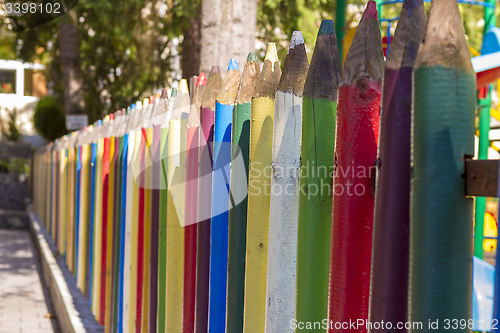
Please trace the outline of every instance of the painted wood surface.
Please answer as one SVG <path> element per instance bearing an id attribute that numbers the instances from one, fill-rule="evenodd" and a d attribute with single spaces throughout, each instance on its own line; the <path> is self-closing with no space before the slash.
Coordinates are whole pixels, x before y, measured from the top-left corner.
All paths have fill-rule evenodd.
<path id="1" fill-rule="evenodd" d="M 425 39 L 418 52 L 413 75 L 413 94 L 414 98 L 412 112 L 413 127 L 412 142 L 412 167 L 410 203 L 410 247 L 409 316 L 413 322 L 424 319 L 442 322 L 448 318 L 469 318 L 471 314 L 473 239 L 473 200 L 464 195 L 464 159 L 473 155 L 474 145 L 474 116 L 476 104 L 476 79 L 472 67 L 457 2 L 449 0 L 436 0 L 431 5 Z M 454 332 L 470 332 L 467 327 L 458 327 Z"/>
<path id="2" fill-rule="evenodd" d="M 140 129 L 131 133 L 132 138 L 134 141 L 134 146 L 132 160 L 130 166 L 132 170 L 130 170 L 132 186 L 132 200 L 130 203 L 132 206 L 131 213 L 130 242 L 129 291 L 128 318 L 128 330 L 136 330 L 137 291 L 138 263 L 139 222 L 144 218 L 139 214 L 140 210 L 140 204 L 139 200 L 140 196 L 140 185 L 139 168 L 141 149 L 141 140 L 142 134 Z M 142 103 L 138 102 L 136 105 L 136 112 L 142 113 Z"/>
<path id="3" fill-rule="evenodd" d="M 153 159 L 151 167 L 151 229 L 150 238 L 151 250 L 150 271 L 149 290 L 145 291 L 149 293 L 149 309 L 148 328 L 147 332 L 151 331 L 156 333 L 157 329 L 158 292 L 158 283 L 159 273 L 158 269 L 159 259 L 159 243 L 160 237 L 159 233 L 160 215 L 160 192 L 161 187 L 160 178 L 160 148 L 161 126 L 152 121 L 150 122 L 152 138 L 151 153 Z M 165 111 L 165 98 L 158 94 L 154 97 L 154 104 L 152 118 L 158 117 L 159 112 Z"/>
<path id="4" fill-rule="evenodd" d="M 184 186 L 185 174 L 185 158 L 186 136 L 186 128 L 190 102 L 188 89 L 186 80 L 181 80 L 179 86 L 179 90 L 176 97 L 170 120 L 168 142 L 168 156 L 167 179 L 168 183 L 167 222 L 167 266 L 166 289 L 166 332 L 182 332 L 182 310 L 184 263 L 184 210 L 185 190 Z"/>
<path id="5" fill-rule="evenodd" d="M 396 326 L 398 322 L 406 322 L 408 314 L 408 301 L 410 206 L 410 181 L 411 169 L 410 165 L 411 137 L 412 73 L 417 54 L 418 48 L 422 41 L 427 21 L 423 2 L 419 0 L 405 0 L 395 33 L 390 45 L 390 50 L 385 66 L 380 124 L 378 162 L 375 192 L 375 205 L 373 227 L 373 237 L 370 308 L 369 316 L 373 322 L 383 321 Z"/>
<path id="6" fill-rule="evenodd" d="M 88 185 L 89 169 L 89 156 L 90 144 L 84 144 L 81 148 L 81 160 L 80 183 L 80 203 L 79 208 L 80 212 L 79 221 L 79 233 L 78 268 L 77 285 L 83 294 L 85 295 L 87 290 L 86 278 L 87 272 L 87 253 L 88 245 L 87 247 L 88 237 L 88 197 L 89 189 Z"/>
<path id="7" fill-rule="evenodd" d="M 79 141 L 79 145 L 76 151 L 76 160 L 75 191 L 76 195 L 75 202 L 75 242 L 74 265 L 74 274 L 77 279 L 77 286 L 80 287 L 81 280 L 80 282 L 79 272 L 81 268 L 79 264 L 80 256 L 80 240 L 81 208 L 81 188 L 82 184 L 81 180 L 82 168 L 83 161 L 82 160 L 82 153 L 83 147 Z M 80 137 L 83 137 L 84 133 L 80 133 Z"/>
<path id="8" fill-rule="evenodd" d="M 209 311 L 209 332 L 223 332 L 225 328 L 227 283 L 227 253 L 228 231 L 228 211 L 230 207 L 229 187 L 231 149 L 231 129 L 234 103 L 241 76 L 236 61 L 230 60 L 227 72 L 216 100 L 214 131 L 214 159 L 212 179 L 212 207 L 210 233 L 210 244 Z"/>
<path id="9" fill-rule="evenodd" d="M 377 7 L 375 1 L 369 1 L 359 25 L 344 64 L 338 95 L 337 128 L 335 150 L 335 169 L 332 234 L 330 262 L 329 320 L 342 322 L 368 317 L 370 273 L 372 243 L 374 198 L 373 189 L 374 165 L 376 159 L 379 127 L 380 103 L 383 73 L 383 53 L 379 27 Z M 358 332 L 366 332 L 366 327 L 362 327 Z M 329 332 L 336 332 L 335 328 L 329 327 Z"/>
<path id="10" fill-rule="evenodd" d="M 247 207 L 249 149 L 250 131 L 251 101 L 254 94 L 256 81 L 261 69 L 255 51 L 248 54 L 241 81 L 236 98 L 233 113 L 231 147 L 231 155 L 230 196 L 236 197 L 235 204 L 229 212 L 228 251 L 227 304 L 226 332 L 241 332 L 243 328 L 244 298 L 245 265 L 246 249 Z"/>
<path id="11" fill-rule="evenodd" d="M 263 68 L 258 78 L 252 102 L 250 132 L 249 175 L 248 214 L 247 237 L 245 280 L 244 332 L 263 332 L 265 327 L 266 284 L 268 243 L 270 193 L 273 127 L 275 104 L 275 95 L 281 75 L 275 44 L 269 43 Z"/>
<path id="12" fill-rule="evenodd" d="M 167 145 L 171 110 L 172 110 L 177 91 L 173 88 L 171 97 L 168 101 L 165 120 L 160 124 L 161 128 L 160 148 L 161 154 L 160 158 L 161 162 L 160 178 L 164 185 L 160 191 L 160 209 L 159 262 L 158 312 L 158 332 L 165 332 L 166 326 L 166 287 L 167 265 L 167 225 L 168 183 L 167 179 L 168 155 L 168 143 Z"/>
<path id="13" fill-rule="evenodd" d="M 76 187 L 75 180 L 76 174 L 75 151 L 75 133 L 73 133 L 68 146 L 68 186 L 67 190 L 68 200 L 68 221 L 66 243 L 66 262 L 70 271 L 73 273 L 75 272 L 74 267 L 74 253 L 75 221 L 75 201 L 76 197 L 75 188 Z"/>
<path id="14" fill-rule="evenodd" d="M 119 265 L 119 272 L 118 270 L 119 278 L 118 297 L 117 320 L 117 330 L 119 333 L 124 332 L 126 315 L 124 319 L 125 309 L 129 310 L 125 306 L 125 294 L 127 278 L 125 277 L 126 251 L 126 245 L 125 243 L 127 238 L 126 234 L 127 222 L 127 201 L 128 193 L 132 189 L 126 186 L 129 186 L 128 175 L 128 166 L 129 144 L 129 134 L 125 133 L 121 143 L 123 147 L 121 161 L 121 179 L 120 177 L 121 185 L 120 192 L 121 196 L 120 201 L 120 242 Z"/>
<path id="15" fill-rule="evenodd" d="M 134 166 L 139 166 L 134 171 L 135 176 L 138 183 L 139 196 L 138 207 L 137 260 L 137 277 L 136 288 L 135 331 L 140 333 L 142 329 L 143 297 L 143 291 L 145 279 L 145 275 L 149 273 L 149 264 L 146 269 L 145 260 L 145 256 L 146 248 L 145 239 L 150 235 L 146 235 L 146 220 L 150 220 L 150 207 L 146 201 L 146 194 L 147 190 L 146 181 L 146 177 L 147 139 L 147 134 L 143 124 L 148 121 L 151 108 L 148 97 L 142 103 L 142 110 L 140 119 L 138 123 L 139 128 L 137 130 L 140 136 L 139 151 L 137 156 L 138 158 Z"/>
<path id="16" fill-rule="evenodd" d="M 130 314 L 129 309 L 130 305 L 130 288 L 131 284 L 130 280 L 131 276 L 130 272 L 131 260 L 131 238 L 133 214 L 134 211 L 132 202 L 137 202 L 137 198 L 134 198 L 136 190 L 134 180 L 132 166 L 135 150 L 135 133 L 132 132 L 127 134 L 127 153 L 125 162 L 126 164 L 126 170 L 124 170 L 124 176 L 126 176 L 125 207 L 125 224 L 124 254 L 123 277 L 123 311 L 122 318 L 123 332 L 129 332 L 129 322 Z M 132 103 L 128 121 L 130 124 L 136 111 L 136 105 Z"/>
<path id="17" fill-rule="evenodd" d="M 201 72 L 193 89 L 196 88 L 193 94 L 187 126 L 186 151 L 185 197 L 185 229 L 184 252 L 184 262 L 185 266 L 184 273 L 183 298 L 183 317 L 182 332 L 194 332 L 195 319 L 196 279 L 197 232 L 197 209 L 199 146 L 200 138 L 200 109 L 203 95 L 206 89 L 207 81 L 206 76 Z"/>
<path id="18" fill-rule="evenodd" d="M 95 316 L 98 323 L 105 324 L 101 317 L 100 306 L 101 289 L 102 259 L 103 255 L 102 250 L 102 242 L 103 226 L 102 222 L 103 196 L 103 179 L 102 175 L 103 167 L 103 157 L 104 145 L 103 132 L 104 128 L 102 119 L 98 123 L 99 127 L 98 134 L 96 138 L 96 155 L 95 174 L 94 223 L 94 246 L 93 269 L 93 279 L 92 307 Z"/>
<path id="19" fill-rule="evenodd" d="M 341 65 L 333 21 L 329 20 L 323 20 L 319 29 L 315 48 L 304 88 L 302 124 L 301 160 L 299 186 L 298 231 L 297 245 L 296 310 L 296 320 L 314 321 L 327 316 L 329 263 L 331 228 L 332 206 L 332 192 L 331 185 L 333 181 L 334 150 L 337 101 L 337 86 L 340 79 Z M 311 278 L 315 280 L 313 284 Z"/>
<path id="20" fill-rule="evenodd" d="M 198 178 L 198 219 L 201 221 L 198 223 L 197 248 L 196 306 L 195 323 L 195 333 L 204 333 L 208 331 L 209 282 L 210 239 L 211 204 L 212 182 L 213 156 L 213 136 L 215 117 L 215 100 L 222 84 L 222 78 L 218 66 L 213 66 L 208 79 L 206 91 L 200 110 L 200 155 L 199 159 L 200 164 Z"/>
<path id="21" fill-rule="evenodd" d="M 67 186 L 67 174 L 68 170 L 67 165 L 67 151 L 66 146 L 68 138 L 65 136 L 61 138 L 59 154 L 59 188 L 58 193 L 59 191 L 58 199 L 59 215 L 58 242 L 57 246 L 58 250 L 61 255 L 65 256 L 66 252 L 65 242 L 66 238 L 67 224 L 67 207 L 68 203 Z"/>
<path id="22" fill-rule="evenodd" d="M 266 332 L 284 332 L 289 325 L 290 318 L 295 318 L 295 301 L 298 212 L 298 203 L 301 130 L 302 108 L 302 94 L 309 65 L 302 33 L 294 30 L 292 36 L 281 79 L 275 96 L 274 127 L 273 132 L 272 161 L 273 169 L 271 178 L 270 211 L 268 249 L 266 305 Z"/>
<path id="23" fill-rule="evenodd" d="M 99 306 L 99 323 L 102 325 L 109 325 L 109 299 L 110 292 L 108 282 L 108 280 L 110 285 L 110 276 L 108 277 L 109 266 L 108 265 L 108 242 L 108 223 L 111 224 L 109 218 L 109 211 L 111 207 L 109 199 L 110 177 L 110 157 L 111 159 L 110 143 L 111 139 L 106 132 L 109 125 L 109 115 L 104 124 L 105 130 L 102 141 L 102 161 L 101 182 L 102 189 L 101 208 L 101 221 L 102 231 L 100 240 L 101 244 L 101 264 L 99 278 L 100 289 L 98 298 Z"/>
<path id="24" fill-rule="evenodd" d="M 113 214 L 113 224 L 112 265 L 112 279 L 111 312 L 111 317 L 110 332 L 119 332 L 118 326 L 120 303 L 119 295 L 120 293 L 120 257 L 122 244 L 121 239 L 121 234 L 122 204 L 121 200 L 122 196 L 122 173 L 123 169 L 122 165 L 123 155 L 123 149 L 124 143 L 123 136 L 119 136 L 117 128 L 116 133 L 117 135 L 114 139 L 114 150 L 115 152 L 113 161 L 114 169 L 114 184 L 113 195 L 114 199 Z M 122 115 L 122 111 L 118 111 L 115 114 L 116 127 L 120 126 L 122 120 L 125 115 Z"/>

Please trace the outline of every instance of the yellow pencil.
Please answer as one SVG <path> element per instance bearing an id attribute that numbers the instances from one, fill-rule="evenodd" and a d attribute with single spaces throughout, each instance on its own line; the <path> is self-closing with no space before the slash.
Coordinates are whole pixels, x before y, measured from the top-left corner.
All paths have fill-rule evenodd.
<path id="1" fill-rule="evenodd" d="M 101 121 L 99 121 L 100 126 L 94 129 L 97 131 L 95 141 L 97 141 L 97 146 L 95 184 L 94 217 L 94 237 L 93 262 L 92 297 L 92 310 L 97 321 L 100 322 L 100 310 L 101 270 L 102 260 L 101 262 L 102 254 L 102 197 L 103 193 L 102 178 L 102 162 L 104 143 L 102 136 L 102 131 L 103 127 Z"/>
<path id="2" fill-rule="evenodd" d="M 77 285 L 85 296 L 86 292 L 86 283 L 87 261 L 87 245 L 88 231 L 87 233 L 88 225 L 88 198 L 89 188 L 88 184 L 89 170 L 89 157 L 90 145 L 86 143 L 81 146 L 82 161 L 81 165 L 80 190 L 80 211 L 79 240 L 78 263 L 78 272 Z M 87 131 L 91 131 L 91 127 L 89 127 Z M 89 136 L 86 132 L 84 136 Z"/>
<path id="3" fill-rule="evenodd" d="M 115 137 L 111 136 L 109 139 L 109 162 L 108 185 L 108 194 L 107 220 L 106 243 L 107 244 L 106 251 L 106 289 L 105 302 L 106 306 L 105 313 L 105 331 L 109 333 L 111 325 L 111 298 L 112 292 L 111 288 L 112 284 L 112 276 L 113 240 L 114 200 L 114 183 L 115 171 L 114 166 L 115 144 Z"/>
<path id="4" fill-rule="evenodd" d="M 66 262 L 71 272 L 74 273 L 74 261 L 73 263 L 74 245 L 75 219 L 75 163 L 74 155 L 75 149 L 75 132 L 73 132 L 70 139 L 68 146 L 68 213 L 68 225 L 66 243 Z"/>
<path id="5" fill-rule="evenodd" d="M 183 227 L 184 219 L 184 193 L 185 159 L 186 129 L 190 104 L 189 94 L 186 80 L 180 80 L 179 89 L 172 112 L 169 128 L 168 145 L 168 156 L 167 179 L 168 183 L 167 220 L 167 266 L 166 309 L 166 332 L 178 333 L 182 331 L 183 278 L 184 270 L 183 257 L 184 259 L 184 231 Z"/>
<path id="6" fill-rule="evenodd" d="M 66 146 L 68 139 L 67 135 L 61 138 L 62 141 L 59 146 L 59 191 L 57 196 L 59 201 L 58 205 L 59 210 L 58 217 L 58 251 L 61 255 L 65 255 L 65 240 L 66 236 L 67 212 L 67 202 L 68 196 L 66 192 L 67 190 L 67 156 L 66 154 L 67 150 Z"/>
<path id="7" fill-rule="evenodd" d="M 269 43 L 267 52 L 262 71 L 258 77 L 251 108 L 249 171 L 248 217 L 245 281 L 244 326 L 244 332 L 264 332 L 265 325 L 266 287 L 269 221 L 271 170 L 274 114 L 275 108 L 275 94 L 280 80 L 281 74 L 276 51 L 275 43 Z"/>

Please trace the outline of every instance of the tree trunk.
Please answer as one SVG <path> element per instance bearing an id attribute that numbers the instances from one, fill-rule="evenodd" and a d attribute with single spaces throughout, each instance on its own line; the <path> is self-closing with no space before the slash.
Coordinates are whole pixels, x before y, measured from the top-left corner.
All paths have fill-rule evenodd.
<path id="1" fill-rule="evenodd" d="M 76 12 L 74 11 L 69 11 L 66 15 L 66 19 L 59 26 L 60 32 L 59 39 L 61 59 L 63 69 L 64 83 L 64 96 L 65 110 L 67 115 L 81 114 L 85 114 L 84 103 L 83 78 L 80 64 L 79 43 L 78 36 Z"/>
<path id="2" fill-rule="evenodd" d="M 257 0 L 202 0 L 201 53 L 200 71 L 209 71 L 212 65 L 220 65 L 221 72 L 225 72 L 230 59 L 236 59 L 241 69 L 243 68 L 246 58 L 249 52 L 255 51 Z"/>
<path id="3" fill-rule="evenodd" d="M 201 25 L 201 19 L 200 15 L 198 15 L 190 19 L 189 20 L 190 27 L 184 32 L 184 39 L 182 45 L 182 74 L 183 78 L 188 79 L 194 75 L 198 75 L 200 66 L 200 47 L 201 31 L 200 33 Z"/>

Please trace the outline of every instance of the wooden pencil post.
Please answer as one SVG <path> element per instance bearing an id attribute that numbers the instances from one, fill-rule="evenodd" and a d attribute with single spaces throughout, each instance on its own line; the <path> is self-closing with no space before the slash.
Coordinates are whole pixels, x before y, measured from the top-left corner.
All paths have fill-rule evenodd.
<path id="1" fill-rule="evenodd" d="M 124 251 L 123 272 L 123 286 L 122 290 L 123 296 L 123 311 L 122 315 L 123 327 L 123 332 L 129 332 L 129 320 L 131 317 L 135 320 L 134 313 L 130 313 L 130 301 L 131 278 L 134 275 L 130 273 L 130 268 L 132 264 L 131 245 L 133 217 L 136 210 L 134 205 L 137 201 L 137 192 L 133 175 L 132 165 L 136 148 L 135 141 L 135 133 L 131 131 L 132 123 L 136 113 L 141 112 L 136 109 L 136 104 L 132 104 L 127 123 L 126 133 L 127 145 L 127 153 L 125 157 L 124 163 L 126 163 L 126 170 L 124 170 L 125 184 L 124 210 L 123 212 L 125 217 L 124 226 L 125 235 L 123 250 Z"/>
<path id="2" fill-rule="evenodd" d="M 193 87 L 194 91 L 187 126 L 186 153 L 185 197 L 185 221 L 184 255 L 185 261 L 184 278 L 183 301 L 183 332 L 190 333 L 194 333 L 195 314 L 196 281 L 197 227 L 197 205 L 199 153 L 200 131 L 200 121 L 199 114 L 203 95 L 206 89 L 207 81 L 205 73 L 200 73 Z"/>
<path id="3" fill-rule="evenodd" d="M 213 66 L 207 81 L 207 86 L 200 110 L 200 147 L 198 179 L 198 213 L 197 240 L 196 302 L 195 329 L 195 333 L 205 333 L 208 329 L 209 286 L 210 239 L 211 203 L 213 156 L 213 139 L 215 115 L 215 101 L 222 84 L 222 78 L 218 66 Z"/>
<path id="4" fill-rule="evenodd" d="M 248 54 L 241 81 L 236 97 L 233 115 L 232 128 L 231 155 L 230 196 L 239 198 L 243 194 L 244 199 L 236 204 L 229 212 L 228 243 L 227 310 L 226 327 L 226 332 L 241 332 L 243 328 L 244 296 L 245 260 L 248 195 L 248 171 L 251 101 L 254 93 L 256 80 L 260 72 L 260 68 L 255 51 Z"/>
<path id="5" fill-rule="evenodd" d="M 153 110 L 148 125 L 151 130 L 151 146 L 150 150 L 151 164 L 151 230 L 149 239 L 150 245 L 150 264 L 149 289 L 144 291 L 148 296 L 149 306 L 148 319 L 143 314 L 143 319 L 147 326 L 143 331 L 148 332 L 157 332 L 158 291 L 159 269 L 159 241 L 160 237 L 159 233 L 160 219 L 160 189 L 164 186 L 160 181 L 160 172 L 161 168 L 160 153 L 160 146 L 161 128 L 157 121 L 160 116 L 160 112 L 165 112 L 165 95 L 155 94 L 153 104 Z"/>
<path id="6" fill-rule="evenodd" d="M 421 0 L 406 0 L 399 18 L 399 22 L 391 44 L 390 52 L 385 65 L 385 69 L 382 104 L 380 120 L 381 124 L 380 129 L 377 176 L 375 190 L 375 208 L 374 212 L 371 283 L 371 296 L 369 316 L 371 322 L 386 322 L 396 327 L 397 323 L 407 321 L 408 309 L 408 288 L 410 209 L 410 175 L 411 127 L 412 73 L 418 49 L 422 41 L 427 21 L 424 5 Z M 382 332 L 384 330 L 370 330 Z"/>
<path id="7" fill-rule="evenodd" d="M 149 328 L 150 294 L 149 292 L 151 287 L 150 283 L 152 258 L 152 225 L 153 221 L 152 200 L 152 169 L 154 161 L 153 152 L 153 127 L 149 124 L 155 110 L 154 96 L 149 96 L 148 107 L 143 117 L 142 128 L 142 134 L 144 142 L 144 153 L 143 155 L 144 161 L 140 172 L 144 174 L 144 209 L 143 260 L 143 268 L 142 277 L 143 281 L 141 291 L 143 299 L 137 300 L 142 302 L 142 312 L 140 322 L 136 325 L 141 325 L 140 332 L 147 332 Z"/>
<path id="8" fill-rule="evenodd" d="M 439 329 L 443 328 L 444 320 L 452 318 L 472 318 L 471 308 L 472 286 L 472 219 L 473 200 L 465 196 L 464 160 L 474 155 L 474 115 L 476 104 L 476 76 L 472 67 L 457 2 L 452 0 L 437 0 L 432 2 L 425 38 L 419 50 L 413 74 L 412 143 L 412 167 L 410 213 L 410 261 L 409 294 L 409 317 L 412 321 L 439 322 Z M 469 328 L 458 327 L 454 332 L 471 332 Z M 425 325 L 421 331 L 430 332 L 430 328 Z"/>
<path id="9" fill-rule="evenodd" d="M 125 267 L 127 255 L 126 254 L 127 227 L 128 213 L 127 199 L 132 188 L 128 187 L 128 177 L 129 135 L 126 131 L 126 125 L 128 122 L 128 118 L 131 116 L 130 111 L 136 105 L 131 105 L 127 110 L 127 115 L 124 115 L 123 134 L 121 141 L 122 152 L 120 165 L 121 171 L 121 176 L 120 180 L 121 184 L 120 193 L 120 241 L 119 268 L 118 272 L 119 276 L 118 281 L 119 284 L 118 289 L 117 321 L 117 329 L 119 333 L 125 332 L 125 326 L 128 326 L 128 322 L 125 324 L 127 314 L 125 311 L 125 292 L 128 288 Z"/>
<path id="10" fill-rule="evenodd" d="M 101 244 L 101 249 L 102 253 L 100 258 L 97 259 L 101 261 L 100 266 L 99 279 L 100 289 L 98 297 L 99 307 L 99 314 L 100 324 L 109 329 L 109 319 L 107 309 L 109 306 L 108 268 L 108 254 L 109 250 L 107 249 L 108 233 L 108 222 L 110 225 L 112 221 L 108 221 L 108 207 L 112 204 L 108 201 L 109 197 L 109 191 L 110 153 L 110 139 L 108 132 L 110 118 L 108 114 L 104 119 L 103 125 L 102 146 L 102 166 L 100 182 L 102 188 L 101 205 L 101 223 L 102 229 L 101 238 L 98 240 Z"/>
<path id="11" fill-rule="evenodd" d="M 335 131 L 337 100 L 337 87 L 340 81 L 341 69 L 341 64 L 334 27 L 332 20 L 323 20 L 319 29 L 315 48 L 305 83 L 302 107 L 302 132 L 300 172 L 298 196 L 298 228 L 297 251 L 296 317 L 297 321 L 316 321 L 326 317 L 328 289 L 328 275 L 330 244 L 332 205 L 332 191 Z M 310 279 L 314 279 L 316 283 L 312 284 Z"/>
<path id="12" fill-rule="evenodd" d="M 190 101 L 187 81 L 183 79 L 179 84 L 179 88 L 173 108 L 170 120 L 168 140 L 168 155 L 167 180 L 168 184 L 167 219 L 167 258 L 166 295 L 166 332 L 182 332 L 182 309 L 183 287 L 184 261 L 184 205 L 185 193 L 184 189 L 185 171 L 185 159 L 186 127 Z"/>
<path id="13" fill-rule="evenodd" d="M 165 109 L 161 114 L 163 115 L 156 124 L 161 127 L 160 140 L 160 171 L 160 181 L 161 187 L 159 195 L 160 206 L 159 217 L 159 243 L 158 250 L 159 254 L 158 261 L 158 293 L 157 324 L 158 332 L 166 332 L 166 287 L 167 265 L 167 241 L 168 185 L 167 177 L 168 157 L 168 136 L 171 112 L 174 104 L 177 93 L 176 88 L 172 88 L 171 97 L 165 105 Z M 166 98 L 166 92 L 164 92 L 163 97 Z"/>
<path id="14" fill-rule="evenodd" d="M 233 205 L 229 196 L 230 163 L 231 155 L 231 134 L 234 102 L 241 77 L 236 60 L 230 59 L 228 70 L 216 100 L 216 104 L 214 128 L 214 152 L 212 180 L 212 203 L 210 233 L 210 257 L 209 300 L 209 332 L 221 332 L 225 330 L 227 282 L 227 262 L 228 226 L 229 210 Z"/>
<path id="15" fill-rule="evenodd" d="M 274 134 L 272 152 L 272 163 L 273 167 L 271 181 L 270 209 L 267 274 L 266 332 L 278 332 L 289 326 L 291 318 L 295 318 L 295 300 L 297 245 L 297 235 L 299 200 L 298 192 L 299 188 L 300 146 L 301 139 L 302 95 L 309 66 L 303 37 L 301 31 L 294 31 L 292 36 L 281 79 L 275 96 L 274 127 Z"/>
<path id="16" fill-rule="evenodd" d="M 121 257 L 120 255 L 123 244 L 121 239 L 122 227 L 121 229 L 122 209 L 121 211 L 122 203 L 122 176 L 123 166 L 122 162 L 123 158 L 123 149 L 124 145 L 123 134 L 121 130 L 126 116 L 124 111 L 120 110 L 115 113 L 114 147 L 115 152 L 112 164 L 114 169 L 114 182 L 113 197 L 114 201 L 113 214 L 113 242 L 112 247 L 113 251 L 112 268 L 112 279 L 111 312 L 111 332 L 119 332 L 118 325 L 119 320 L 118 315 L 120 307 L 120 300 L 119 296 L 120 292 L 120 275 L 121 277 L 120 262 Z"/>
<path id="17" fill-rule="evenodd" d="M 264 332 L 265 326 L 266 287 L 268 243 L 271 171 L 272 153 L 272 144 L 275 103 L 275 96 L 281 75 L 275 44 L 269 43 L 263 67 L 257 81 L 251 108 L 249 167 L 248 219 L 247 232 L 247 247 L 246 251 L 244 321 L 244 332 Z"/>
<path id="18" fill-rule="evenodd" d="M 335 175 L 333 186 L 333 216 L 330 265 L 329 306 L 328 321 L 345 322 L 351 320 L 368 319 L 368 312 L 372 242 L 374 196 L 373 191 L 374 164 L 377 157 L 377 147 L 384 58 L 376 2 L 369 1 L 357 29 L 350 49 L 345 61 L 338 93 L 339 99 L 338 104 L 334 167 Z M 357 332 L 366 332 L 366 327 L 357 327 Z M 341 331 L 333 327 L 329 327 L 329 332 Z"/>

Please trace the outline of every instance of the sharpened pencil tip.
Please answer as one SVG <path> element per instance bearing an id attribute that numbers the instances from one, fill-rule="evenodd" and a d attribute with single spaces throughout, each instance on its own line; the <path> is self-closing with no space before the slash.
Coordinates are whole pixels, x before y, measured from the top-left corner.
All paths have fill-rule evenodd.
<path id="1" fill-rule="evenodd" d="M 278 57 L 277 53 L 276 44 L 272 42 L 268 42 L 268 47 L 265 58 L 264 60 L 268 60 L 271 62 L 272 66 L 272 72 L 274 72 L 274 65 L 277 61 L 278 63 Z"/>
<path id="2" fill-rule="evenodd" d="M 219 66 L 212 66 L 210 73 L 210 75 L 212 75 L 220 73 L 220 71 Z"/>
<path id="3" fill-rule="evenodd" d="M 333 20 L 329 19 L 323 19 L 321 23 L 318 32 L 318 36 L 329 34 L 334 34 L 334 27 Z"/>
<path id="4" fill-rule="evenodd" d="M 142 107 L 143 107 L 141 102 L 139 101 L 137 101 L 136 104 L 136 109 L 142 109 Z"/>
<path id="5" fill-rule="evenodd" d="M 166 90 L 164 88 L 161 93 L 161 98 L 165 99 L 168 98 L 168 95 Z"/>
<path id="6" fill-rule="evenodd" d="M 303 44 L 304 44 L 304 41 L 302 33 L 299 31 L 294 31 L 292 34 L 292 35 L 290 43 L 289 50 L 293 49 L 296 45 Z"/>
<path id="7" fill-rule="evenodd" d="M 188 94 L 189 92 L 188 86 L 187 84 L 187 80 L 185 79 L 181 79 L 180 83 L 179 81 L 179 86 L 178 91 L 184 93 Z"/>
<path id="8" fill-rule="evenodd" d="M 238 67 L 237 61 L 233 59 L 232 58 L 229 62 L 228 69 L 228 71 L 232 70 L 236 70 L 240 69 Z"/>
<path id="9" fill-rule="evenodd" d="M 176 97 L 177 95 L 177 88 L 173 87 L 171 93 L 171 97 Z"/>
<path id="10" fill-rule="evenodd" d="M 149 104 L 149 98 L 144 98 L 143 103 L 143 107 L 146 108 Z"/>
<path id="11" fill-rule="evenodd" d="M 207 78 L 205 73 L 204 72 L 200 72 L 202 73 L 199 73 L 198 82 L 197 80 L 197 85 L 198 87 L 204 85 L 206 86 L 207 84 Z"/>
<path id="12" fill-rule="evenodd" d="M 376 1 L 370 0 L 367 5 L 366 9 L 363 15 L 362 20 L 365 19 L 373 18 L 378 19 L 378 14 Z"/>
<path id="13" fill-rule="evenodd" d="M 247 57 L 247 61 L 256 61 L 258 58 L 256 52 L 250 52 Z"/>

